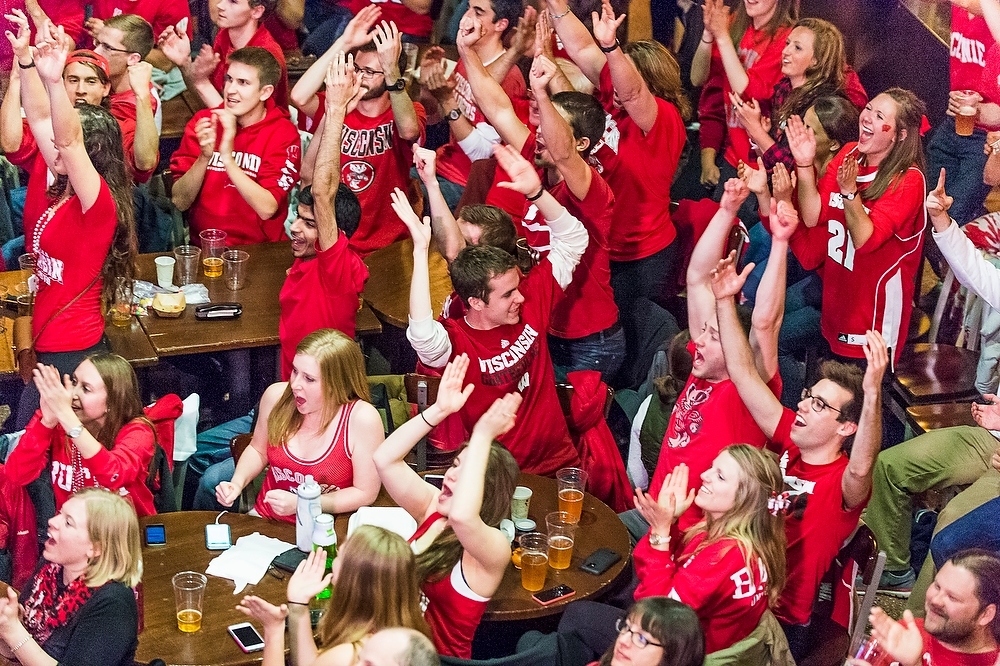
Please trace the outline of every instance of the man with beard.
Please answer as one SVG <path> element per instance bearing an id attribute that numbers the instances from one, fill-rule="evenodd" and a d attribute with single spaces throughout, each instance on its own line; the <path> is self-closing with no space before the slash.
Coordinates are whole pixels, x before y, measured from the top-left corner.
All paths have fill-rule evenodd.
<path id="1" fill-rule="evenodd" d="M 317 60 L 296 84 L 291 95 L 292 102 L 309 120 L 308 126 L 314 128 L 315 134 L 303 160 L 303 184 L 312 181 L 312 167 L 321 151 L 325 151 L 324 93 L 317 93 L 326 70 L 338 52 L 351 52 L 354 58 L 354 69 L 361 81 L 361 96 L 352 100 L 345 118 L 340 150 L 342 157 L 339 175 L 341 182 L 356 194 L 361 204 L 362 215 L 360 225 L 350 239 L 351 248 L 363 256 L 408 236 L 406 227 L 390 209 L 391 194 L 395 188 L 408 189 L 412 145 L 423 143 L 427 117 L 422 105 L 413 103 L 405 89 L 405 79 L 400 75 L 405 65 L 400 34 L 394 23 L 383 22 L 368 32 L 378 14 L 377 7 L 373 6 L 353 19 L 343 34 L 323 56 Z"/>
<path id="2" fill-rule="evenodd" d="M 997 641 L 1000 634 L 1000 558 L 994 553 L 979 549 L 969 549 L 956 554 L 941 568 L 927 593 L 924 606 L 925 618 L 915 620 L 910 610 L 904 611 L 902 623 L 895 621 L 879 608 L 873 608 L 870 618 L 874 637 L 889 657 L 873 660 L 873 666 L 893 660 L 902 666 L 994 666 L 1000 654 Z M 854 666 L 867 663 L 859 660 L 850 660 Z"/>

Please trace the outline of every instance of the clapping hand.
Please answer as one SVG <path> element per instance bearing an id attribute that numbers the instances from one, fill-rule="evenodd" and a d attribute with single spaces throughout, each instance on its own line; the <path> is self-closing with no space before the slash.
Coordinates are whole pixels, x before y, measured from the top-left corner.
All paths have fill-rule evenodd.
<path id="1" fill-rule="evenodd" d="M 854 155 L 848 155 L 837 169 L 837 180 L 841 193 L 845 192 L 849 193 L 857 191 L 857 178 L 859 170 L 858 161 Z"/>
<path id="2" fill-rule="evenodd" d="M 287 590 L 287 598 L 290 603 L 297 605 L 308 605 L 309 600 L 328 587 L 332 581 L 332 572 L 324 574 L 326 565 L 326 551 L 322 548 L 311 551 L 305 560 L 300 562 L 288 583 Z"/>
<path id="3" fill-rule="evenodd" d="M 283 628 L 288 612 L 287 604 L 276 606 L 256 596 L 246 595 L 235 608 L 249 617 L 261 623 L 265 627 L 265 632 L 269 629 Z"/>
<path id="4" fill-rule="evenodd" d="M 881 608 L 875 607 L 871 611 L 869 619 L 873 629 L 872 636 L 878 640 L 882 648 L 896 661 L 904 665 L 916 665 L 922 663 L 923 641 L 921 633 L 915 622 L 912 612 L 908 609 L 903 612 L 902 622 L 898 622 L 889 617 Z"/>
<path id="5" fill-rule="evenodd" d="M 69 375 L 62 377 L 56 367 L 39 363 L 32 371 L 34 382 L 39 394 L 43 424 L 50 428 L 62 422 L 71 420 L 72 413 L 73 385 Z"/>
<path id="6" fill-rule="evenodd" d="M 792 200 L 792 195 L 796 187 L 797 179 L 794 171 L 790 173 L 782 162 L 778 162 L 775 166 L 772 172 L 772 183 L 773 195 L 776 200 L 791 204 Z"/>
<path id="7" fill-rule="evenodd" d="M 396 187 L 391 195 L 392 202 L 391 206 L 401 220 L 407 227 L 413 240 L 415 249 L 426 250 L 429 246 L 431 235 L 430 217 L 426 216 L 422 220 L 416 215 L 405 194 L 402 190 Z"/>
<path id="8" fill-rule="evenodd" d="M 689 471 L 686 464 L 680 463 L 666 477 L 656 500 L 638 488 L 636 489 L 635 506 L 642 516 L 650 525 L 651 532 L 661 535 L 669 534 L 670 527 L 693 503 L 695 495 L 695 489 L 688 490 Z"/>
<path id="9" fill-rule="evenodd" d="M 326 89 L 326 107 L 328 112 L 337 109 L 343 109 L 346 115 L 353 100 L 357 98 L 361 89 L 361 77 L 355 72 L 353 55 L 339 52 L 329 65 L 325 79 Z"/>
<path id="10" fill-rule="evenodd" d="M 522 395 L 516 392 L 507 394 L 503 397 L 496 400 L 477 422 L 473 429 L 473 436 L 481 437 L 486 441 L 491 442 L 506 433 L 514 426 L 517 411 L 522 402 Z"/>
<path id="11" fill-rule="evenodd" d="M 753 262 L 748 263 L 741 272 L 737 273 L 736 266 L 735 249 L 719 261 L 716 267 L 711 272 L 711 287 L 716 299 L 721 300 L 734 297 L 739 294 L 746 279 L 755 266 Z"/>
<path id="12" fill-rule="evenodd" d="M 796 164 L 802 167 L 812 166 L 815 160 L 816 148 L 816 140 L 814 131 L 803 122 L 799 115 L 793 115 L 788 118 L 785 130 L 785 135 Z"/>
<path id="13" fill-rule="evenodd" d="M 758 157 L 757 162 L 758 166 L 755 170 L 740 159 L 737 172 L 739 178 L 745 183 L 750 192 L 756 194 L 759 198 L 767 193 L 767 172 L 763 164 L 762 158 Z"/>
<path id="14" fill-rule="evenodd" d="M 214 52 L 211 46 L 204 44 L 191 65 L 191 76 L 194 81 L 207 81 L 211 78 L 221 61 L 221 57 L 219 53 Z"/>
<path id="15" fill-rule="evenodd" d="M 169 60 L 176 65 L 183 67 L 190 64 L 190 59 L 191 47 L 190 40 L 186 32 L 179 30 L 174 26 L 170 25 L 165 28 L 158 38 L 157 42 L 157 46 L 165 56 Z"/>
<path id="16" fill-rule="evenodd" d="M 438 389 L 437 398 L 434 405 L 442 412 L 442 416 L 447 416 L 455 413 L 462 409 L 475 387 L 472 383 L 465 385 L 464 380 L 470 362 L 467 354 L 463 353 L 452 359 L 446 366 L 442 374 Z"/>
<path id="17" fill-rule="evenodd" d="M 752 98 L 745 101 L 740 98 L 736 93 L 730 92 L 730 99 L 734 110 L 744 128 L 751 129 L 758 126 L 763 128 L 761 109 L 757 101 Z"/>
<path id="18" fill-rule="evenodd" d="M 539 15 L 535 8 L 529 5 L 525 7 L 523 15 L 519 19 L 512 38 L 510 47 L 515 53 L 519 53 L 523 56 L 531 56 L 536 55 L 535 51 L 536 43 L 536 27 Z"/>
<path id="19" fill-rule="evenodd" d="M 510 145 L 502 144 L 495 144 L 493 150 L 499 164 L 510 178 L 510 182 L 497 182 L 499 187 L 516 191 L 528 196 L 538 193 L 542 186 L 538 175 L 533 166 Z"/>
<path id="20" fill-rule="evenodd" d="M 352 49 L 364 45 L 372 40 L 372 35 L 369 31 L 377 22 L 381 14 L 381 8 L 375 4 L 369 4 L 358 12 L 350 21 L 345 28 L 341 36 L 346 41 L 345 48 Z"/>
<path id="21" fill-rule="evenodd" d="M 202 156 L 211 159 L 214 154 L 217 140 L 216 119 L 213 115 L 199 119 L 195 124 L 194 131 Z"/>
<path id="22" fill-rule="evenodd" d="M 547 86 L 557 72 L 557 66 L 554 62 L 544 55 L 541 54 L 534 57 L 532 65 L 529 74 L 530 83 L 533 94 L 537 97 L 548 95 Z"/>
<path id="23" fill-rule="evenodd" d="M 745 183 L 737 178 L 731 178 L 724 184 L 724 191 L 720 203 L 720 208 L 735 216 L 743 202 L 748 197 L 750 192 Z"/>

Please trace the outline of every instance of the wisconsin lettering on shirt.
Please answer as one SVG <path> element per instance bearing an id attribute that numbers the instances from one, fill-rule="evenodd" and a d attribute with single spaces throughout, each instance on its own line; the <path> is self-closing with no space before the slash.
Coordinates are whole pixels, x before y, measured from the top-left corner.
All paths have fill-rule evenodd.
<path id="1" fill-rule="evenodd" d="M 294 471 L 288 468 L 271 465 L 270 469 L 272 476 L 276 482 L 290 482 L 296 485 L 301 485 L 305 483 L 305 475 L 300 472 Z M 319 483 L 321 494 L 340 490 L 339 486 L 332 484 Z"/>
<path id="2" fill-rule="evenodd" d="M 483 385 L 498 386 L 509 384 L 522 375 L 527 375 L 527 371 L 532 361 L 537 355 L 539 351 L 536 342 L 539 334 L 531 325 L 525 324 L 524 328 L 514 343 L 509 345 L 504 351 L 490 358 L 480 358 L 479 362 Z M 522 391 L 524 387 L 518 386 Z"/>
<path id="3" fill-rule="evenodd" d="M 394 122 L 390 121 L 374 128 L 366 129 L 354 129 L 345 125 L 343 129 L 342 154 L 347 157 L 362 158 L 380 155 L 393 149 Z"/>
<path id="4" fill-rule="evenodd" d="M 238 151 L 234 151 L 232 155 L 238 166 L 250 177 L 256 179 L 259 171 L 262 159 L 259 155 Z M 209 162 L 208 169 L 215 171 L 224 172 L 225 168 L 220 152 L 216 151 L 213 155 Z"/>
<path id="5" fill-rule="evenodd" d="M 75 469 L 73 465 L 68 465 L 62 462 L 54 460 L 52 463 L 51 478 L 54 485 L 67 492 L 73 492 L 73 482 Z M 88 486 L 103 487 L 100 484 L 93 480 L 91 472 L 88 467 L 82 466 L 81 470 L 84 480 L 84 485 Z M 129 496 L 128 491 L 124 486 L 117 491 L 120 496 L 125 497 Z M 113 481 L 117 480 L 117 475 L 111 479 Z"/>
<path id="6" fill-rule="evenodd" d="M 64 265 L 63 261 L 50 256 L 44 249 L 36 248 L 36 263 L 35 276 L 40 280 L 47 284 L 57 283 L 63 284 L 63 277 Z"/>
<path id="7" fill-rule="evenodd" d="M 475 99 L 472 91 L 471 86 L 465 77 L 456 71 L 454 74 L 456 99 L 460 110 L 464 116 L 474 122 L 478 114 L 478 108 L 475 103 Z"/>
<path id="8" fill-rule="evenodd" d="M 986 45 L 977 40 L 968 38 L 959 32 L 951 32 L 950 56 L 957 59 L 963 63 L 974 63 L 984 67 L 986 66 L 985 57 Z"/>
<path id="9" fill-rule="evenodd" d="M 604 133 L 591 152 L 588 161 L 595 169 L 599 173 L 603 174 L 604 167 L 598 156 L 598 152 L 603 146 L 607 146 L 616 156 L 619 152 L 620 132 L 617 123 L 611 115 L 606 113 L 606 121 Z"/>

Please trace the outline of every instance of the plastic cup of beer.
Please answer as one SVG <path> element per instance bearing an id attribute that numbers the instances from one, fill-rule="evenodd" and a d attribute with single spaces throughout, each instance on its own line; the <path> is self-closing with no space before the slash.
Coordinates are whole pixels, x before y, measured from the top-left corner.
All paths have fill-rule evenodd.
<path id="1" fill-rule="evenodd" d="M 524 520 L 528 518 L 528 514 L 532 492 L 530 488 L 523 486 L 517 486 L 513 494 L 511 502 L 511 518 L 513 521 Z"/>
<path id="2" fill-rule="evenodd" d="M 553 569 L 562 570 L 569 568 L 571 562 L 577 524 L 571 520 L 572 516 L 568 512 L 562 511 L 547 513 L 546 520 L 548 531 L 548 556 L 549 564 Z"/>
<path id="3" fill-rule="evenodd" d="M 250 255 L 246 251 L 235 249 L 229 249 L 222 252 L 222 257 L 224 264 L 224 280 L 228 289 L 233 291 L 241 289 L 245 285 L 247 272 L 247 266 Z"/>
<path id="4" fill-rule="evenodd" d="M 970 136 L 973 134 L 977 112 L 976 103 L 976 92 L 969 90 L 964 90 L 958 92 L 958 98 L 959 108 L 955 118 L 955 130 L 957 135 L 962 136 Z"/>
<path id="5" fill-rule="evenodd" d="M 199 269 L 202 251 L 197 246 L 189 245 L 184 245 L 174 248 L 176 282 L 179 287 L 197 282 L 197 278 Z"/>
<path id="6" fill-rule="evenodd" d="M 123 278 L 117 278 L 116 286 L 111 305 L 111 319 L 113 324 L 118 327 L 125 328 L 129 327 L 131 323 L 132 309 L 132 295 L 131 282 Z"/>
<path id="7" fill-rule="evenodd" d="M 222 277 L 223 272 L 223 260 L 222 255 L 226 246 L 227 232 L 216 229 L 208 229 L 201 232 L 199 236 L 201 242 L 202 256 L 205 277 L 212 278 Z"/>
<path id="8" fill-rule="evenodd" d="M 203 574 L 191 571 L 184 571 L 174 575 L 172 579 L 175 598 L 178 627 L 181 632 L 190 633 L 198 631 L 201 626 L 204 593 L 207 585 L 207 577 Z"/>
<path id="9" fill-rule="evenodd" d="M 520 546 L 521 554 L 520 563 L 522 587 L 531 592 L 536 592 L 544 589 L 548 561 L 547 546 L 547 535 L 537 532 L 532 532 L 520 536 Z"/>
<path id="10" fill-rule="evenodd" d="M 176 261 L 174 257 L 168 256 L 155 257 L 154 262 L 156 269 L 157 283 L 161 288 L 170 289 L 173 285 L 173 278 L 175 265 Z"/>
<path id="11" fill-rule="evenodd" d="M 587 472 L 579 468 L 563 468 L 558 471 L 556 475 L 558 487 L 558 494 L 559 510 L 566 512 L 571 516 L 570 523 L 578 523 L 581 516 L 585 489 L 588 476 Z"/>

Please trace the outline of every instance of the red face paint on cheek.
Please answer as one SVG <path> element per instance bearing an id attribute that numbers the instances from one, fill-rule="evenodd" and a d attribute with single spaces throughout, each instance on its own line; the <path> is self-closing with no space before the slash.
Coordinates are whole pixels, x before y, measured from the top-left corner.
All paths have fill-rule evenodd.
<path id="1" fill-rule="evenodd" d="M 891 127 L 891 126 L 887 124 L 883 124 L 882 129 L 883 132 L 887 132 L 890 131 Z"/>

